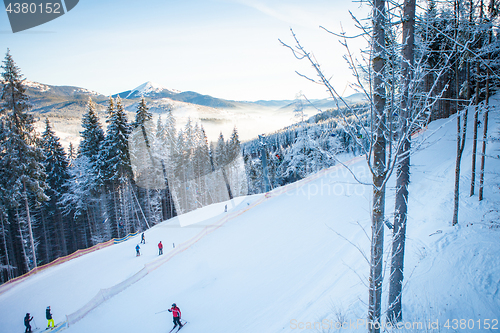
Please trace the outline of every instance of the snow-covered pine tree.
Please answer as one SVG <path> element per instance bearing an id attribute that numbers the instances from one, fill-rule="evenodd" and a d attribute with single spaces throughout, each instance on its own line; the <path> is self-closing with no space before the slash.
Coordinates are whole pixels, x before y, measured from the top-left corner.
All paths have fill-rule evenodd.
<path id="1" fill-rule="evenodd" d="M 41 249 L 45 250 L 45 262 L 45 264 L 58 257 L 66 255 L 76 250 L 76 240 L 75 229 L 73 225 L 73 219 L 65 219 L 58 204 L 63 195 L 66 191 L 66 186 L 70 176 L 68 169 L 68 163 L 65 151 L 50 124 L 48 117 L 45 122 L 45 130 L 42 134 L 41 143 L 45 158 L 43 163 L 45 167 L 45 172 L 47 176 L 46 181 L 48 185 L 46 192 L 50 199 L 42 205 L 43 213 L 41 232 Z"/>
<path id="2" fill-rule="evenodd" d="M 147 121 L 151 121 L 152 119 L 152 114 L 153 113 L 149 112 L 149 108 L 148 108 L 144 97 L 142 97 L 141 100 L 138 105 L 136 112 L 135 121 L 133 125 L 134 128 L 136 128 L 144 125 Z"/>
<path id="3" fill-rule="evenodd" d="M 2 66 L 3 87 L 0 97 L 1 104 L 0 113 L 3 135 L 0 144 L 0 178 L 2 182 L 3 196 L 5 200 L 2 211 L 8 215 L 10 244 L 9 254 L 11 258 L 11 264 L 18 268 L 15 275 L 20 275 L 37 266 L 37 260 L 33 227 L 34 222 L 30 206 L 49 200 L 44 192 L 46 188 L 44 167 L 42 163 L 44 154 L 39 146 L 39 139 L 34 128 L 35 121 L 33 116 L 27 112 L 30 106 L 23 84 L 24 80 L 20 70 L 17 66 L 8 50 Z M 24 236 L 23 229 L 28 230 L 28 240 Z M 24 244 L 30 244 L 26 249 Z"/>
<path id="4" fill-rule="evenodd" d="M 297 136 L 294 143 L 286 150 L 284 159 L 279 171 L 282 177 L 291 182 L 302 179 L 320 170 L 328 167 L 334 164 L 334 158 L 335 152 L 329 152 L 322 148 L 314 132 L 314 128 L 310 128 L 303 124 L 299 127 Z"/>
<path id="5" fill-rule="evenodd" d="M 239 137 L 238 131 L 235 126 L 226 147 L 227 151 L 228 167 L 228 175 L 229 181 L 232 191 L 233 196 L 248 195 L 248 187 L 245 173 L 244 162 L 242 157 L 241 144 Z"/>
<path id="6" fill-rule="evenodd" d="M 70 168 L 72 164 L 75 159 L 76 159 L 77 155 L 76 149 L 71 141 L 68 148 L 68 165 Z"/>
<path id="7" fill-rule="evenodd" d="M 201 125 L 197 130 L 195 149 L 193 156 L 193 170 L 196 183 L 196 202 L 199 207 L 205 206 L 215 202 L 213 194 L 214 180 L 214 175 L 212 174 L 212 170 L 210 162 L 210 156 L 208 142 L 204 128 Z"/>
<path id="8" fill-rule="evenodd" d="M 97 163 L 99 156 L 100 146 L 104 139 L 104 133 L 96 109 L 96 105 L 90 97 L 87 106 L 87 111 L 82 118 L 82 125 L 83 131 L 80 131 L 81 139 L 78 150 L 78 155 L 82 155 L 87 157 L 93 166 L 91 171 L 95 178 L 99 172 Z M 108 110 L 109 115 L 109 110 L 114 108 L 114 104 L 111 100 Z"/>
<path id="9" fill-rule="evenodd" d="M 134 204 L 130 202 L 132 199 L 129 189 L 133 177 L 128 146 L 128 139 L 130 131 L 130 127 L 120 98 L 117 96 L 115 108 L 112 97 L 108 108 L 108 117 L 106 121 L 108 124 L 105 138 L 100 147 L 99 167 L 100 178 L 106 189 L 107 204 L 106 205 L 106 216 L 111 229 L 111 237 L 115 238 L 122 237 L 127 232 L 130 215 L 126 211 L 126 207 L 130 208 Z"/>
<path id="10" fill-rule="evenodd" d="M 154 143 L 156 134 L 154 130 L 153 117 L 149 110 L 143 97 L 137 107 L 135 119 L 129 139 L 129 147 L 136 188 L 138 200 L 142 209 L 141 216 L 144 212 L 146 219 L 146 226 L 152 223 L 158 223 L 162 217 L 158 215 L 160 207 L 160 199 L 157 190 L 164 186 L 163 173 L 162 167 L 157 155 L 153 150 Z"/>
<path id="11" fill-rule="evenodd" d="M 69 170 L 71 177 L 66 185 L 68 192 L 63 195 L 60 201 L 60 205 L 64 208 L 64 212 L 68 217 L 74 221 L 77 235 L 76 243 L 79 248 L 84 248 L 89 247 L 98 242 L 107 240 L 108 238 L 101 222 L 104 218 L 104 214 L 103 205 L 100 204 L 104 189 L 103 188 L 100 170 L 100 148 L 104 138 L 104 132 L 98 116 L 95 104 L 90 97 L 87 106 L 87 111 L 82 118 L 82 126 L 83 130 L 80 132 L 81 140 L 77 151 L 77 155 L 74 159 Z"/>
<path id="12" fill-rule="evenodd" d="M 215 156 L 214 160 L 215 170 L 222 173 L 227 193 L 229 199 L 233 199 L 233 196 L 228 177 L 227 172 L 227 166 L 229 162 L 228 152 L 227 145 L 224 139 L 222 132 L 221 132 L 218 139 L 217 144 L 215 148 Z M 218 200 L 222 202 L 222 197 Z"/>
<path id="13" fill-rule="evenodd" d="M 189 211 L 189 203 L 187 197 L 187 191 L 188 189 L 186 185 L 188 178 L 188 174 L 186 166 L 189 161 L 186 151 L 184 137 L 184 133 L 181 129 L 178 133 L 175 144 L 173 148 L 173 152 L 170 156 L 172 163 L 172 170 L 168 177 L 172 190 L 173 199 L 176 204 L 176 210 L 179 215 Z"/>
<path id="14" fill-rule="evenodd" d="M 169 154 L 172 150 L 172 142 L 167 139 L 170 133 L 167 124 L 162 122 L 162 117 L 159 116 L 157 123 L 154 147 L 154 153 L 157 159 L 160 161 L 162 169 L 162 174 L 164 179 L 165 187 L 160 190 L 162 210 L 162 219 L 165 220 L 175 216 L 175 205 L 172 198 L 169 182 L 168 175 L 171 168 Z M 170 112 L 170 117 L 171 115 L 171 109 Z"/>
<path id="15" fill-rule="evenodd" d="M 162 159 L 163 163 L 164 163 L 167 176 L 168 188 L 166 203 L 169 218 L 177 215 L 172 190 L 173 192 L 174 176 L 174 162 L 176 154 L 177 131 L 176 130 L 176 120 L 173 115 L 172 108 L 169 107 L 166 111 L 166 118 L 164 123 L 165 139 L 164 155 Z"/>
<path id="16" fill-rule="evenodd" d="M 167 170 L 172 171 L 173 162 L 171 158 L 174 154 L 177 140 L 176 121 L 175 117 L 173 115 L 172 110 L 173 109 L 169 108 L 166 114 L 166 118 L 164 124 L 165 136 L 166 166 Z"/>

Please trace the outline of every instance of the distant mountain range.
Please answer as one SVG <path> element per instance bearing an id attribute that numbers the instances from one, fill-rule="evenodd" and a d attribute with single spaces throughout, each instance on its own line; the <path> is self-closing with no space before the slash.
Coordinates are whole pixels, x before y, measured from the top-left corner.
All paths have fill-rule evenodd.
<path id="1" fill-rule="evenodd" d="M 269 107 L 276 107 L 281 109 L 285 109 L 294 108 L 297 100 L 261 100 L 253 102 L 245 102 Z M 320 109 L 324 111 L 331 108 L 336 108 L 337 106 L 336 102 L 331 98 L 327 98 L 323 99 L 313 99 L 309 100 L 312 104 L 305 103 L 304 107 L 314 107 Z M 344 98 L 343 99 L 349 104 L 356 104 L 363 103 L 367 101 L 366 96 L 362 93 L 357 93 Z M 343 103 L 339 102 L 339 106 L 343 106 Z"/>
<path id="2" fill-rule="evenodd" d="M 261 100 L 253 102 L 245 101 L 234 101 L 221 99 L 191 91 L 182 92 L 174 89 L 170 89 L 149 81 L 133 89 L 112 95 L 115 98 L 119 96 L 123 101 L 125 107 L 135 104 L 143 97 L 149 102 L 153 102 L 161 100 L 167 102 L 170 100 L 218 109 L 228 109 L 252 106 L 260 106 L 268 108 L 283 109 L 288 109 L 293 108 L 295 104 L 295 100 Z M 72 115 L 80 114 L 84 112 L 89 97 L 104 107 L 107 103 L 108 97 L 96 92 L 84 88 L 69 86 L 55 86 L 29 81 L 25 81 L 27 92 L 33 105 L 32 112 L 43 114 L 47 113 L 63 115 Z M 316 99 L 310 101 L 315 108 L 323 110 L 336 107 L 336 103 L 331 99 Z M 366 99 L 363 94 L 355 94 L 345 98 L 348 103 L 355 104 L 364 102 Z M 312 107 L 310 104 L 305 107 Z"/>
<path id="3" fill-rule="evenodd" d="M 252 138 L 258 134 L 271 132 L 293 123 L 293 111 L 297 102 L 293 100 L 262 100 L 253 102 L 224 100 L 190 91 L 182 92 L 164 87 L 151 82 L 147 82 L 137 87 L 114 95 L 113 97 L 120 96 L 129 119 L 133 121 L 140 98 L 144 97 L 152 113 L 161 114 L 171 106 L 180 124 L 190 119 L 200 122 L 204 126 L 208 136 L 216 139 L 221 131 L 226 131 L 225 135 L 229 135 L 234 127 L 238 126 L 242 140 Z M 97 104 L 97 110 L 104 125 L 109 96 L 83 88 L 71 86 L 54 86 L 25 80 L 24 83 L 32 105 L 31 113 L 38 119 L 37 127 L 40 132 L 44 130 L 44 118 L 49 118 L 66 148 L 70 141 L 75 143 L 80 140 L 81 122 L 82 115 L 86 112 L 89 97 Z M 311 100 L 312 105 L 304 105 L 307 115 L 311 116 L 325 110 L 336 107 L 335 102 L 329 98 L 319 100 Z M 347 103 L 356 104 L 365 101 L 364 96 L 359 93 L 346 98 Z"/>
<path id="4" fill-rule="evenodd" d="M 228 101 L 190 91 L 183 92 L 163 87 L 150 81 L 149 81 L 133 89 L 113 95 L 113 97 L 119 96 L 123 99 L 137 99 L 143 97 L 156 100 L 158 99 L 167 98 L 178 101 L 217 108 L 235 108 L 234 104 Z"/>
<path id="5" fill-rule="evenodd" d="M 307 101 L 303 101 L 304 109 L 314 109 L 324 111 L 331 109 L 337 108 L 337 106 L 341 107 L 341 108 L 345 106 L 344 102 L 350 105 L 365 103 L 367 100 L 365 94 L 361 93 L 357 93 L 347 97 L 343 97 L 344 103 L 340 100 L 336 101 L 331 98 L 319 99 L 312 99 Z M 280 107 L 280 110 L 292 111 L 296 106 L 296 100 L 290 100 L 286 101 L 259 101 L 254 103 L 265 105 L 269 105 L 280 106 L 279 102 L 287 102 L 287 104 Z"/>
<path id="6" fill-rule="evenodd" d="M 85 111 L 89 96 L 97 103 L 101 103 L 107 100 L 106 96 L 90 90 L 82 88 L 70 86 L 53 86 L 25 80 L 24 83 L 28 95 L 29 95 L 31 104 L 33 105 L 32 112 L 38 114 L 56 114 L 60 116 L 70 116 L 76 113 L 81 115 Z"/>

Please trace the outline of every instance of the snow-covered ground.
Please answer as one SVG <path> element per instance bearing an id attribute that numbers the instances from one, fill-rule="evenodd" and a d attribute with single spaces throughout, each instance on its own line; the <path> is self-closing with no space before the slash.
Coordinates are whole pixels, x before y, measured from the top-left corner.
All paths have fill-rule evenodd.
<path id="1" fill-rule="evenodd" d="M 344 167 L 335 166 L 297 183 L 274 190 L 266 195 L 256 195 L 207 207 L 157 225 L 145 233 L 147 243 L 141 247 L 142 256 L 136 258 L 134 249 L 140 237 L 95 252 L 43 271 L 5 292 L 0 286 L 0 332 L 23 332 L 23 316 L 30 311 L 38 328 L 46 327 L 45 308 L 50 305 L 56 322 L 64 322 L 67 316 L 86 304 L 102 289 L 109 288 L 136 274 L 146 265 L 151 268 L 143 278 L 89 312 L 84 318 L 65 329 L 67 333 L 112 332 L 168 332 L 172 326 L 171 313 L 164 312 L 174 301 L 181 308 L 184 320 L 190 322 L 181 332 L 332 332 L 339 319 L 348 326 L 338 331 L 366 331 L 368 265 L 364 257 L 369 255 L 371 187 L 358 184 Z M 421 147 L 412 157 L 403 303 L 404 325 L 417 327 L 420 321 L 424 328 L 415 331 L 466 332 L 497 331 L 500 327 L 500 234 L 499 223 L 500 181 L 498 97 L 495 97 L 490 115 L 489 142 L 487 154 L 485 200 L 478 202 L 477 195 L 469 198 L 471 141 L 470 130 L 462 162 L 459 226 L 451 227 L 455 152 L 456 122 L 454 118 L 431 123 L 426 131 L 414 138 L 412 145 Z M 370 177 L 363 157 L 357 157 L 348 163 L 360 179 L 368 181 Z M 386 209 L 390 220 L 394 204 L 394 182 L 390 182 Z M 161 240 L 165 246 L 164 256 L 158 257 L 157 243 Z M 386 250 L 389 250 L 390 231 L 386 229 Z M 388 304 L 384 286 L 384 310 Z"/>

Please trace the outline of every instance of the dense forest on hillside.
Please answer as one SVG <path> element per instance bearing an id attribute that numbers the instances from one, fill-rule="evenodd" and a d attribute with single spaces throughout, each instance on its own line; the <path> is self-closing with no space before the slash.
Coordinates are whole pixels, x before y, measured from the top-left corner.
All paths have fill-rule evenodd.
<path id="1" fill-rule="evenodd" d="M 36 133 L 28 99 L 23 86 L 23 76 L 8 50 L 3 62 L 0 123 L 0 282 L 4 282 L 60 257 L 110 239 L 124 237 L 129 233 L 144 230 L 162 221 L 191 210 L 238 196 L 261 192 L 296 181 L 337 163 L 341 154 L 372 154 L 373 142 L 383 137 L 388 146 L 405 136 L 399 131 L 407 121 L 401 107 L 405 61 L 398 53 L 403 47 L 393 33 L 388 33 L 385 40 L 385 65 L 379 74 L 384 78 L 381 85 L 385 98 L 383 109 L 385 131 L 381 135 L 373 125 L 380 117 L 374 107 L 373 94 L 366 92 L 370 103 L 327 111 L 305 120 L 301 98 L 297 99 L 295 110 L 298 121 L 295 125 L 241 144 L 236 127 L 230 138 L 219 137 L 217 142 L 209 144 L 202 126 L 190 121 L 180 130 L 176 130 L 176 120 L 169 111 L 154 122 L 144 98 L 138 107 L 134 121 L 127 119 L 119 96 L 108 100 L 106 128 L 99 122 L 94 101 L 88 100 L 86 114 L 82 117 L 81 144 L 65 152 L 48 119 L 43 133 Z M 415 31 L 415 58 L 418 64 L 412 87 L 413 110 L 422 110 L 408 130 L 410 134 L 433 120 L 459 113 L 471 106 L 474 111 L 474 145 L 478 143 L 480 115 L 484 115 L 484 126 L 487 127 L 487 105 L 489 96 L 498 85 L 499 38 L 493 26 L 499 10 L 498 2 L 471 1 L 454 6 L 429 1 L 427 9 L 419 11 Z"/>

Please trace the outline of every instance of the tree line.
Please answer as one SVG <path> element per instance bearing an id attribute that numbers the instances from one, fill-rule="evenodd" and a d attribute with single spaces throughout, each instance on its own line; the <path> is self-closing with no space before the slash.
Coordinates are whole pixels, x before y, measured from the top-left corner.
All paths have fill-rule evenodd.
<path id="1" fill-rule="evenodd" d="M 100 122 L 96 105 L 90 98 L 82 122 L 81 140 L 77 149 L 71 144 L 67 154 L 47 118 L 42 135 L 35 131 L 35 118 L 29 112 L 31 107 L 23 84 L 24 78 L 8 50 L 3 63 L 0 122 L 0 282 L 4 282 L 60 257 L 110 239 L 124 237 L 129 233 L 144 230 L 162 221 L 197 208 L 247 193 L 245 172 L 240 151 L 240 142 L 236 127 L 228 141 L 221 134 L 217 142 L 209 144 L 203 128 L 189 120 L 182 130 L 177 130 L 171 107 L 166 112 L 166 119 L 159 118 L 155 125 L 144 98 L 138 104 L 134 122 L 129 122 L 120 98 L 109 98 L 106 114 L 106 131 Z"/>
<path id="2" fill-rule="evenodd" d="M 254 140 L 241 144 L 236 127 L 227 141 L 221 133 L 216 142 L 209 143 L 203 127 L 190 120 L 178 131 L 171 107 L 167 107 L 155 123 L 144 98 L 138 103 L 134 122 L 129 122 L 120 97 L 108 99 L 106 113 L 106 130 L 101 123 L 96 104 L 89 98 L 82 120 L 81 140 L 77 148 L 71 142 L 67 154 L 49 120 L 45 119 L 45 130 L 39 135 L 34 128 L 35 119 L 29 112 L 31 107 L 23 83 L 24 78 L 8 50 L 3 65 L 0 123 L 1 165 L 0 237 L 1 282 L 7 281 L 60 257 L 105 241 L 149 228 L 162 221 L 204 206 L 231 199 L 237 196 L 264 192 L 264 172 L 261 160 L 263 153 L 270 162 L 265 169 L 273 188 L 293 182 L 335 164 L 335 155 L 341 153 L 360 153 L 359 143 L 367 145 L 360 132 L 355 141 L 343 130 L 350 118 L 341 120 L 336 112 L 328 111 L 292 126 L 266 136 L 262 142 Z M 361 121 L 366 123 L 368 119 L 366 107 L 358 106 L 366 112 Z"/>
<path id="3" fill-rule="evenodd" d="M 371 243 L 369 261 L 368 314 L 369 332 L 379 333 L 384 321 L 394 324 L 401 321 L 403 317 L 402 309 L 403 271 L 409 192 L 411 156 L 418 148 L 412 141 L 412 135 L 433 120 L 454 116 L 456 123 L 456 159 L 453 213 L 450 217 L 450 225 L 459 225 L 460 169 L 465 143 L 469 113 L 473 113 L 472 171 L 469 195 L 473 196 L 478 188 L 478 199 L 482 200 L 483 196 L 488 123 L 489 101 L 491 94 L 499 85 L 498 70 L 500 66 L 498 24 L 500 5 L 497 0 L 464 0 L 442 1 L 430 0 L 418 7 L 415 1 L 369 0 L 364 2 L 372 9 L 368 21 L 352 17 L 361 32 L 357 37 L 324 29 L 339 39 L 346 51 L 345 58 L 355 77 L 354 88 L 367 96 L 370 118 L 368 124 L 361 129 L 368 139 L 366 157 L 372 176 Z M 353 114 L 360 114 L 348 105 L 337 92 L 330 80 L 312 54 L 304 48 L 292 29 L 293 46 L 282 42 L 297 59 L 308 61 L 313 68 L 312 75 L 299 74 L 305 78 L 325 86 L 331 97 Z M 387 309 L 382 312 L 382 289 L 384 278 L 384 226 L 389 226 L 392 234 L 391 260 Z M 393 223 L 389 223 L 385 200 L 387 182 L 394 173 L 396 177 L 396 192 L 393 219 Z M 369 46 L 357 57 L 349 47 L 349 38 L 365 38 Z M 344 127 L 354 141 L 357 136 L 357 131 L 349 125 Z M 483 127 L 482 139 L 479 133 L 481 116 Z"/>

